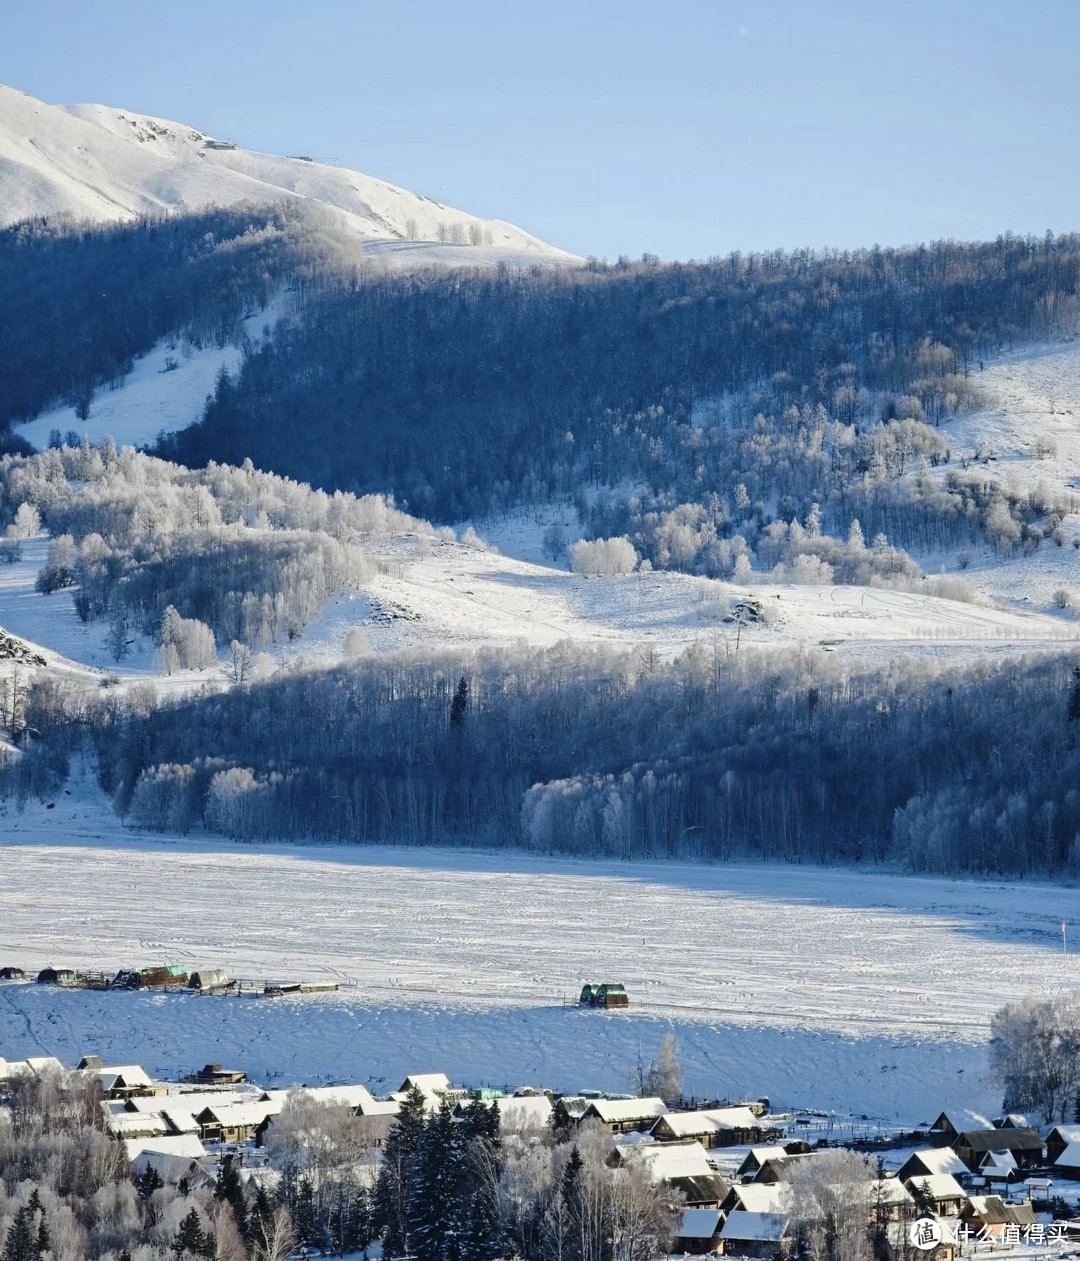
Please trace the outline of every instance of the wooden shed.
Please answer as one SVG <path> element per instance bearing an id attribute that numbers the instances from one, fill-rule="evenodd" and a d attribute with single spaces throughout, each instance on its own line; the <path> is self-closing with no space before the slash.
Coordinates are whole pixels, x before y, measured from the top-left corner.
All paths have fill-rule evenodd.
<path id="1" fill-rule="evenodd" d="M 188 985 L 188 976 L 186 968 L 181 965 L 158 965 L 135 970 L 123 970 L 116 975 L 114 984 L 121 988 L 134 989 L 173 987 Z"/>
<path id="2" fill-rule="evenodd" d="M 1007 1129 L 992 1129 L 964 1131 L 954 1141 L 951 1146 L 970 1171 L 979 1172 L 984 1159 L 988 1153 L 1010 1152 L 1020 1170 L 1043 1163 L 1044 1142 L 1037 1131 L 1029 1128 Z"/>
<path id="3" fill-rule="evenodd" d="M 63 967 L 47 967 L 39 972 L 36 979 L 36 983 L 72 987 L 80 982 L 74 969 Z"/>

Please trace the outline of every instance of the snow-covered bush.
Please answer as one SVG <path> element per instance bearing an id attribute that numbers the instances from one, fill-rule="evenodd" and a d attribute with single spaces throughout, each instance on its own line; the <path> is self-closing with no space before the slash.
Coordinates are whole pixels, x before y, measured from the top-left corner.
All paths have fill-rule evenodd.
<path id="1" fill-rule="evenodd" d="M 580 540 L 571 545 L 568 549 L 571 570 L 576 574 L 587 576 L 612 576 L 631 573 L 638 563 L 639 555 L 627 537 L 591 540 Z"/>

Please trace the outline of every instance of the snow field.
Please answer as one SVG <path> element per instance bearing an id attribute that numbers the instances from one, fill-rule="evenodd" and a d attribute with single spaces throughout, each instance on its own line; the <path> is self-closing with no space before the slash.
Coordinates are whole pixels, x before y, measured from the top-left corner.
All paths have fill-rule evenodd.
<path id="1" fill-rule="evenodd" d="M 0 988 L 0 1053 L 10 1058 L 42 1048 L 70 1057 L 96 1048 L 163 1072 L 204 1060 L 234 1060 L 255 1073 L 280 1072 L 285 1080 L 363 1080 L 436 1067 L 468 1081 L 624 1089 L 640 1043 L 647 1060 L 668 1027 L 682 1040 L 688 1086 L 702 1094 L 767 1095 L 778 1105 L 846 1107 L 916 1123 L 944 1106 L 991 1112 L 996 1094 L 986 1076 L 985 1041 L 991 1012 L 1008 999 L 1080 985 L 1078 962 L 1061 952 L 1059 924 L 1076 916 L 1076 891 L 1046 886 L 964 882 L 813 868 L 562 861 L 528 855 L 364 847 L 227 846 L 195 840 L 165 841 L 124 831 L 93 787 L 75 782 L 50 808 L 36 802 L 20 815 L 9 802 L 0 814 L 0 956 L 29 970 L 53 962 L 105 969 L 161 961 L 224 967 L 233 975 L 258 979 L 334 979 L 339 992 L 288 1001 L 83 993 L 24 986 Z M 633 1004 L 628 1013 L 580 1012 L 573 1003 L 583 980 L 625 981 Z"/>

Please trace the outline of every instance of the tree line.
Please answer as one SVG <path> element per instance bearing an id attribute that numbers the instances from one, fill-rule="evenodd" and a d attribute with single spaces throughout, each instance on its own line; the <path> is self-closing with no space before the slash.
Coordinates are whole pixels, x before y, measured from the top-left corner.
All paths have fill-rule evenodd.
<path id="1" fill-rule="evenodd" d="M 5 794 L 45 791 L 78 747 L 96 758 L 102 786 L 139 826 L 180 831 L 201 824 L 239 840 L 271 839 L 516 846 L 547 853 L 595 856 L 887 863 L 922 872 L 1066 877 L 1080 875 L 1080 678 L 1077 654 L 1047 655 L 951 667 L 925 661 L 894 661 L 887 673 L 810 651 L 789 657 L 739 648 L 737 633 L 718 630 L 712 643 L 697 643 L 668 665 L 648 649 L 576 648 L 366 656 L 327 670 L 293 669 L 244 686 L 161 702 L 144 686 L 122 696 L 49 678 L 22 685 L 20 721 L 38 736 L 0 775 Z"/>

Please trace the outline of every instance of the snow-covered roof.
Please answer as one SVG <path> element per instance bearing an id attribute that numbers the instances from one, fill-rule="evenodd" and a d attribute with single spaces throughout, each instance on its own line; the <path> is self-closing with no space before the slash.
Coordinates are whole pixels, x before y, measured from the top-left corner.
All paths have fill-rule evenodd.
<path id="1" fill-rule="evenodd" d="M 759 1168 L 768 1160 L 774 1158 L 783 1158 L 788 1154 L 783 1146 L 779 1144 L 751 1147 L 740 1165 L 740 1169 L 749 1162 L 752 1157 Z"/>
<path id="2" fill-rule="evenodd" d="M 213 1120 L 224 1127 L 258 1127 L 267 1117 L 279 1114 L 283 1110 L 284 1101 L 273 1099 L 259 1101 L 232 1103 L 208 1107 L 198 1114 L 197 1119 L 202 1123 Z"/>
<path id="3" fill-rule="evenodd" d="M 110 1065 L 94 1069 L 81 1070 L 91 1076 L 99 1078 L 110 1077 L 122 1077 L 128 1085 L 150 1086 L 152 1082 L 147 1073 L 139 1065 Z"/>
<path id="4" fill-rule="evenodd" d="M 149 1151 L 143 1151 L 132 1162 L 133 1173 L 141 1174 L 149 1167 L 153 1168 L 165 1183 L 174 1183 L 192 1174 L 193 1167 L 197 1168 L 195 1157 Z M 208 1181 L 211 1175 L 205 1174 Z"/>
<path id="5" fill-rule="evenodd" d="M 126 1100 L 126 1107 L 130 1110 L 144 1112 L 158 1112 L 168 1109 L 176 1108 L 196 1115 L 206 1108 L 232 1103 L 249 1102 L 260 1097 L 252 1092 L 228 1091 L 182 1092 L 172 1093 L 166 1096 L 135 1096 Z"/>
<path id="6" fill-rule="evenodd" d="M 1068 1144 L 1080 1143 L 1080 1124 L 1063 1124 L 1052 1127 L 1047 1134 L 1047 1138 L 1054 1137 Z M 2 1061 L 0 1061 L 0 1067 L 2 1067 Z"/>
<path id="7" fill-rule="evenodd" d="M 134 1161 L 146 1151 L 164 1155 L 180 1156 L 196 1159 L 206 1156 L 206 1150 L 197 1135 L 166 1135 L 147 1138 L 131 1138 L 123 1140 L 125 1153 L 129 1161 Z"/>
<path id="8" fill-rule="evenodd" d="M 105 1116 L 105 1131 L 114 1137 L 149 1137 L 168 1133 L 168 1128 L 163 1117 L 153 1114 L 123 1111 L 125 1112 L 112 1112 Z"/>
<path id="9" fill-rule="evenodd" d="M 584 1115 L 594 1114 L 606 1123 L 611 1124 L 657 1117 L 666 1113 L 667 1109 L 664 1100 L 654 1097 L 623 1100 L 594 1100 Z"/>
<path id="10" fill-rule="evenodd" d="M 916 1159 L 925 1167 L 929 1174 L 946 1174 L 959 1175 L 968 1172 L 967 1166 L 951 1148 L 944 1148 L 919 1149 L 905 1162 L 905 1166 L 912 1160 Z"/>
<path id="11" fill-rule="evenodd" d="M 718 1210 L 710 1209 L 684 1209 L 681 1216 L 681 1223 L 674 1233 L 677 1238 L 710 1239 L 717 1234 L 721 1215 Z"/>
<path id="12" fill-rule="evenodd" d="M 760 1120 L 748 1106 L 693 1111 L 665 1112 L 658 1123 L 677 1137 L 694 1137 L 713 1134 L 727 1130 L 744 1130 L 760 1128 Z"/>
<path id="13" fill-rule="evenodd" d="M 789 1219 L 784 1213 L 746 1211 L 735 1209 L 728 1216 L 720 1232 L 720 1237 L 726 1241 L 739 1241 L 779 1242 L 785 1237 Z"/>
<path id="14" fill-rule="evenodd" d="M 451 1081 L 444 1073 L 425 1073 L 421 1074 L 409 1074 L 400 1087 L 400 1093 L 406 1093 L 414 1087 L 418 1089 L 425 1095 L 442 1095 L 451 1089 Z"/>
<path id="15" fill-rule="evenodd" d="M 1064 1150 L 1054 1163 L 1057 1166 L 1072 1168 L 1080 1168 L 1080 1141 L 1072 1141 Z M 1069 1127 L 1079 1129 L 1080 1127 Z"/>
<path id="16" fill-rule="evenodd" d="M 395 1116 L 399 1114 L 401 1106 L 399 1102 L 392 1099 L 382 1100 L 371 1099 L 358 1107 L 358 1113 L 363 1116 L 368 1117 L 391 1115 Z"/>
<path id="17" fill-rule="evenodd" d="M 546 1126 L 550 1120 L 552 1112 L 552 1103 L 547 1095 L 541 1094 L 532 1096 L 508 1096 L 497 1099 L 493 1102 L 499 1113 L 501 1125 L 509 1129 L 517 1129 Z"/>
<path id="18" fill-rule="evenodd" d="M 1008 1150 L 1000 1151 L 987 1151 L 979 1163 L 979 1168 L 982 1173 L 996 1172 L 1006 1174 L 1017 1170 L 1018 1166 L 1013 1152 Z"/>
<path id="19" fill-rule="evenodd" d="M 48 1056 L 44 1057 L 28 1057 L 24 1062 L 28 1071 L 37 1076 L 54 1072 L 61 1072 L 66 1071 L 65 1066 L 55 1057 Z"/>
<path id="20" fill-rule="evenodd" d="M 181 1134 L 198 1132 L 199 1126 L 194 1114 L 189 1111 L 179 1108 L 168 1107 L 162 1109 L 160 1114 L 166 1122 L 172 1132 Z"/>
<path id="21" fill-rule="evenodd" d="M 709 1162 L 707 1153 L 699 1142 L 692 1140 L 685 1142 L 635 1145 L 625 1149 L 617 1148 L 623 1163 L 633 1162 L 641 1164 L 655 1183 L 679 1178 L 713 1176 L 715 1172 Z"/>
<path id="22" fill-rule="evenodd" d="M 953 1198 L 963 1198 L 966 1193 L 961 1185 L 952 1174 L 935 1174 L 931 1175 L 916 1175 L 908 1179 L 906 1186 L 913 1192 L 917 1189 L 923 1190 L 936 1200 L 943 1200 Z"/>
<path id="23" fill-rule="evenodd" d="M 303 1086 L 285 1090 L 277 1089 L 265 1091 L 259 1096 L 260 1100 L 276 1101 L 284 1104 L 290 1095 L 301 1094 L 315 1102 L 341 1104 L 354 1108 L 366 1107 L 375 1101 L 365 1086 L 357 1084 L 314 1087 Z"/>
<path id="24" fill-rule="evenodd" d="M 751 1183 L 745 1185 L 737 1186 L 732 1189 L 743 1211 L 754 1214 L 776 1214 L 785 1212 L 791 1201 L 791 1188 L 789 1184 L 781 1183 L 767 1184 Z"/>

